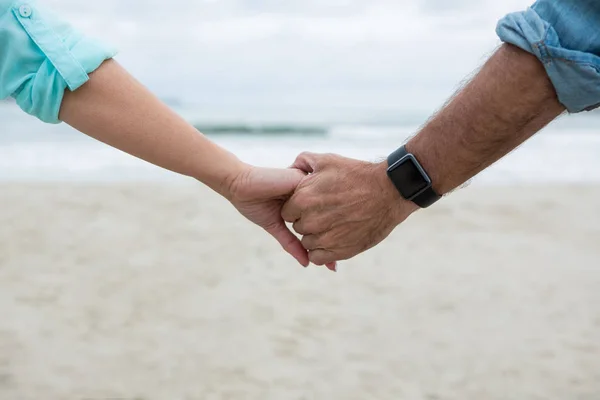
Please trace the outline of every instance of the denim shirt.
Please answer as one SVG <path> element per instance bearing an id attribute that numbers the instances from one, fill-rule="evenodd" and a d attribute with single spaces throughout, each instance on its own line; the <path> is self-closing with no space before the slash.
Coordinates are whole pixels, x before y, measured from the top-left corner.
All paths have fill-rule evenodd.
<path id="1" fill-rule="evenodd" d="M 600 104 L 600 0 L 539 0 L 525 11 L 510 14 L 498 22 L 497 33 L 501 40 L 519 47 L 533 54 L 542 62 L 562 104 L 572 113 L 597 108 Z"/>
<path id="2" fill-rule="evenodd" d="M 0 0 L 0 100 L 12 96 L 24 111 L 46 122 L 57 124 L 60 107 L 65 89 L 76 90 L 89 79 L 88 74 L 98 68 L 104 60 L 111 58 L 116 54 L 115 50 L 83 35 L 49 11 L 37 5 L 34 0 Z"/>

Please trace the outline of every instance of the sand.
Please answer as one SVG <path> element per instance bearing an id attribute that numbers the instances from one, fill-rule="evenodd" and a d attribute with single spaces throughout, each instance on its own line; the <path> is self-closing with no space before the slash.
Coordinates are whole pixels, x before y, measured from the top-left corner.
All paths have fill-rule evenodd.
<path id="1" fill-rule="evenodd" d="M 600 400 L 600 187 L 490 188 L 472 187 L 455 194 L 431 210 L 417 214 L 379 247 L 341 265 L 337 275 L 321 268 L 301 269 L 262 231 L 239 217 L 230 205 L 201 187 L 190 185 L 114 184 L 0 184 L 0 400 L 126 399 L 181 399 L 428 399 L 545 399 Z"/>

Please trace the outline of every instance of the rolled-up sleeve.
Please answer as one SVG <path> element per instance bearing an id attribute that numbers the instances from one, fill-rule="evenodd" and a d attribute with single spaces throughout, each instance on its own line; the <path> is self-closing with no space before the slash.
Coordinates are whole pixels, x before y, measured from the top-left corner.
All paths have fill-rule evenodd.
<path id="1" fill-rule="evenodd" d="M 51 12 L 43 8 L 33 1 L 0 0 L 0 99 L 12 97 L 24 111 L 47 123 L 60 123 L 58 116 L 65 89 L 76 90 L 89 79 L 88 74 L 95 70 L 106 60 L 113 57 L 116 53 L 114 49 L 85 36 Z"/>
<path id="2" fill-rule="evenodd" d="M 538 0 L 526 11 L 509 14 L 499 21 L 496 32 L 502 41 L 519 47 L 533 54 L 542 62 L 555 89 L 559 100 L 571 113 L 591 110 L 600 106 L 600 0 L 574 0 L 570 1 Z"/>

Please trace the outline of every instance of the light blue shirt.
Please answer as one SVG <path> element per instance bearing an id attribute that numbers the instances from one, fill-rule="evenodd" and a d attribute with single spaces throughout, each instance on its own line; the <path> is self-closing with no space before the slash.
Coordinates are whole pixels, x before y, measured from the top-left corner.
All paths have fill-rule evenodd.
<path id="1" fill-rule="evenodd" d="M 83 35 L 51 12 L 37 5 L 35 1 L 15 0 L 0 0 L 0 100 L 12 96 L 24 111 L 46 122 L 59 123 L 58 116 L 65 89 L 76 90 L 89 79 L 88 74 L 98 68 L 102 63 L 116 54 L 115 50 Z"/>
<path id="2" fill-rule="evenodd" d="M 557 93 L 559 101 L 572 113 L 597 108 L 600 104 L 600 0 L 570 0 L 566 1 L 550 0 L 538 0 L 526 11 L 509 14 L 498 23 L 497 33 L 501 40 L 519 47 L 533 54 L 542 62 Z"/>

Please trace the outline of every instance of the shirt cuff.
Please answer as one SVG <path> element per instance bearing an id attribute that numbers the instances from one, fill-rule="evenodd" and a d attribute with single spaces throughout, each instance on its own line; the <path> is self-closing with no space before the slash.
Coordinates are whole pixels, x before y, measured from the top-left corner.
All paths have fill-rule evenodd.
<path id="1" fill-rule="evenodd" d="M 580 28 L 579 18 L 585 18 L 572 13 L 565 12 L 561 18 L 560 13 L 550 16 L 545 15 L 545 7 L 536 8 L 539 3 L 525 11 L 510 14 L 499 21 L 496 31 L 502 41 L 516 46 L 534 55 L 542 62 L 558 96 L 558 100 L 572 113 L 591 110 L 600 106 L 600 57 L 587 50 L 595 47 L 589 41 L 599 40 L 597 35 L 586 35 L 585 31 Z M 559 22 L 561 27 L 559 36 L 556 27 Z M 557 22 L 557 18 L 564 19 Z"/>
<path id="2" fill-rule="evenodd" d="M 49 11 L 27 1 L 18 1 L 10 8 L 17 23 L 14 32 L 14 41 L 7 43 L 12 50 L 15 70 L 20 72 L 12 78 L 17 80 L 19 85 L 12 95 L 23 110 L 45 122 L 52 123 L 60 123 L 58 117 L 65 89 L 74 91 L 90 79 L 88 74 L 95 70 L 106 60 L 111 58 L 116 54 L 116 50 L 85 36 Z"/>

